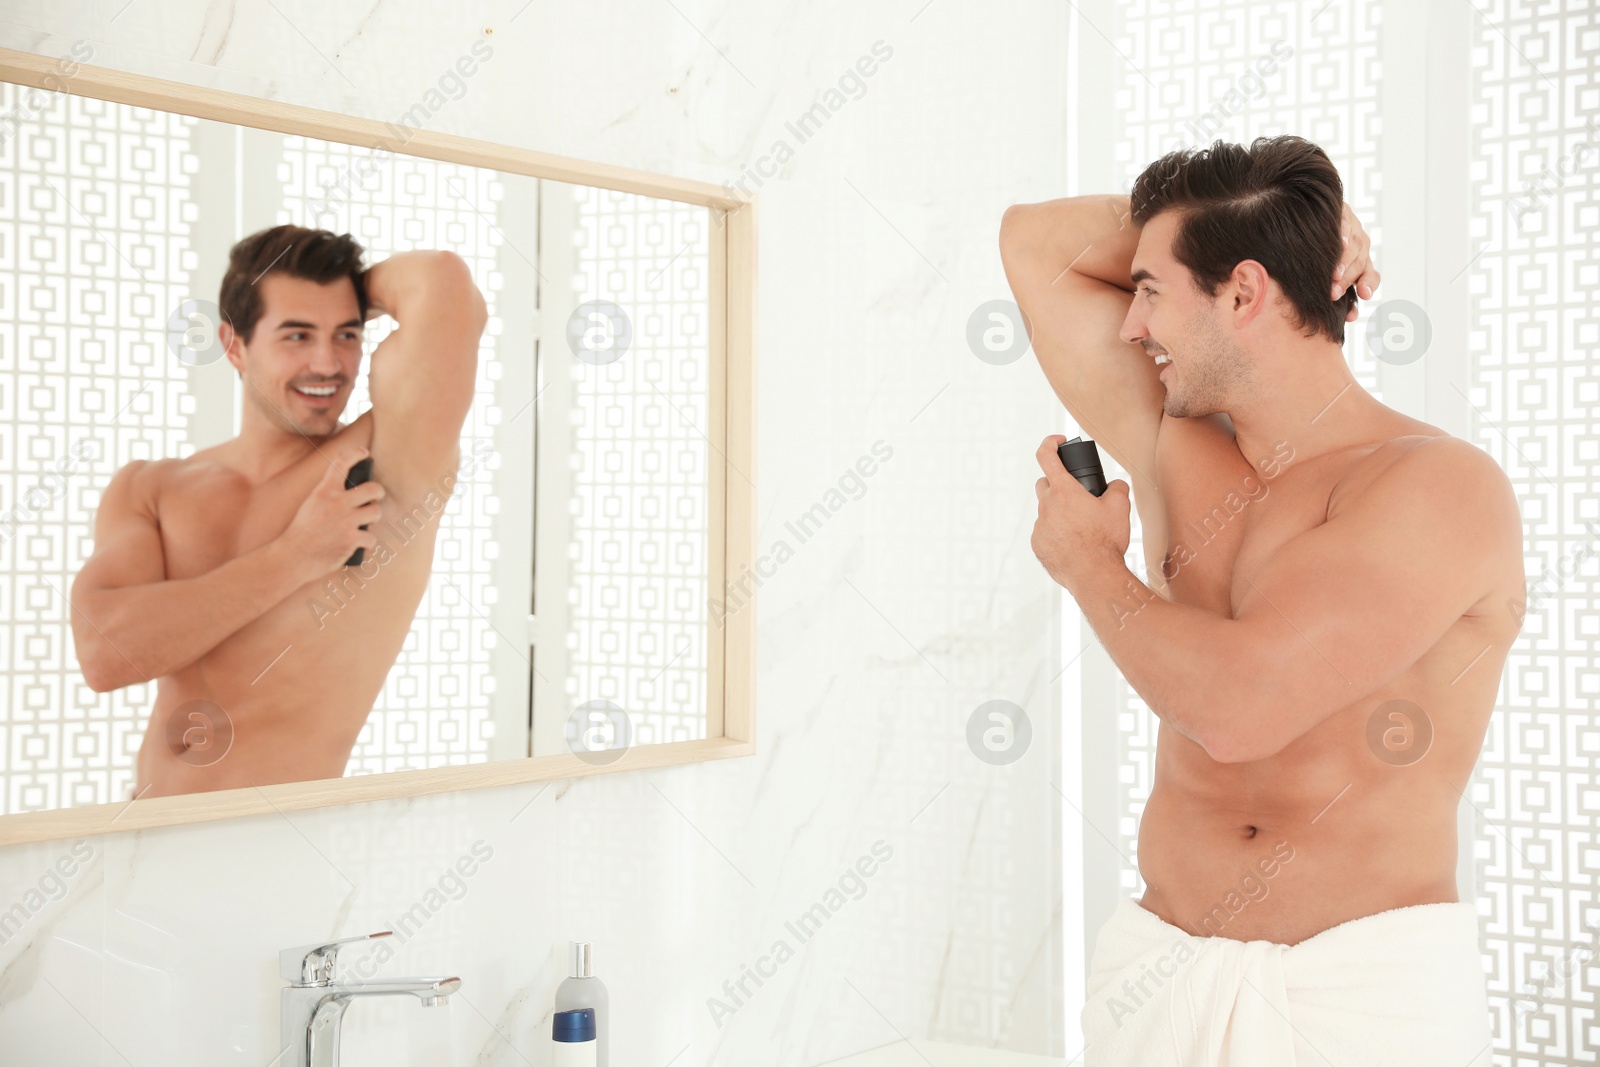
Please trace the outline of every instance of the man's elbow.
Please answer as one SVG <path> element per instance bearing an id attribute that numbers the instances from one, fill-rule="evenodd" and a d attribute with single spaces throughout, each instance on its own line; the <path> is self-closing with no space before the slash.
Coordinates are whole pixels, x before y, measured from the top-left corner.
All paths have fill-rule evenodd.
<path id="1" fill-rule="evenodd" d="M 98 693 L 112 692 L 139 681 L 132 665 L 98 629 L 80 629 L 74 626 L 74 646 L 80 674 L 91 690 Z M 74 611 L 81 615 L 83 610 L 75 603 Z"/>
<path id="2" fill-rule="evenodd" d="M 1217 763 L 1226 764 L 1239 764 L 1258 761 L 1269 757 L 1272 753 L 1264 750 L 1262 746 L 1243 731 L 1236 729 L 1230 731 L 1223 731 L 1206 739 L 1202 746 L 1210 757 Z"/>
<path id="3" fill-rule="evenodd" d="M 1305 714 L 1311 709 L 1305 695 L 1292 696 L 1285 690 L 1263 691 L 1258 687 L 1241 698 L 1223 705 L 1227 710 L 1210 725 L 1210 731 L 1203 736 L 1203 747 L 1216 762 L 1235 764 L 1261 761 L 1276 757 L 1301 739 L 1316 724 L 1324 721 L 1338 709 L 1331 704 L 1316 706 L 1316 715 Z"/>
<path id="4" fill-rule="evenodd" d="M 1193 693 L 1191 701 L 1177 701 L 1157 711 L 1160 718 L 1217 763 L 1238 763 L 1249 762 L 1257 757 L 1241 724 L 1221 710 L 1226 706 L 1214 699 Z"/>
<path id="5" fill-rule="evenodd" d="M 93 692 L 103 694 L 113 692 L 123 687 L 119 683 L 108 678 L 85 670 L 84 675 L 85 682 Z"/>
<path id="6" fill-rule="evenodd" d="M 86 646 L 79 644 L 79 668 L 86 684 L 96 693 L 111 693 L 132 683 L 126 675 L 131 669 L 128 664 L 113 652 L 93 644 Z"/>
<path id="7" fill-rule="evenodd" d="M 1214 716 L 1211 726 L 1200 738 L 1202 747 L 1215 762 L 1225 764 L 1239 764 L 1253 762 L 1269 757 L 1272 753 L 1256 717 L 1244 713 L 1244 707 L 1236 703 L 1220 706 L 1222 713 Z"/>
<path id="8" fill-rule="evenodd" d="M 1024 204 L 1015 204 L 1006 208 L 1003 213 L 999 229 L 998 241 L 1003 260 L 1012 256 L 1025 245 L 1030 227 L 1028 216 L 1030 205 Z"/>
<path id="9" fill-rule="evenodd" d="M 469 312 L 480 330 L 486 323 L 488 315 L 486 299 L 473 278 L 469 266 L 461 255 L 449 250 L 436 250 L 434 254 L 436 262 L 436 282 L 449 292 L 454 305 Z"/>
<path id="10" fill-rule="evenodd" d="M 431 264 L 434 279 L 437 283 L 476 289 L 469 265 L 461 255 L 453 251 L 442 249 L 432 251 Z"/>

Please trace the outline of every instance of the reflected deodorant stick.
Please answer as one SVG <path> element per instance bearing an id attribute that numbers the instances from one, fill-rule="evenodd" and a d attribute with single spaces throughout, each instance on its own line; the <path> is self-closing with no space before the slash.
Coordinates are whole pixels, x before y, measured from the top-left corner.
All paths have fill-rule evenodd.
<path id="1" fill-rule="evenodd" d="M 357 461 L 347 474 L 345 482 L 345 490 L 351 489 L 370 480 L 372 465 L 370 456 Z M 345 566 L 358 566 L 363 562 L 364 554 L 364 547 L 357 547 L 350 558 L 346 561 Z M 361 525 L 361 529 L 368 529 L 367 525 Z"/>

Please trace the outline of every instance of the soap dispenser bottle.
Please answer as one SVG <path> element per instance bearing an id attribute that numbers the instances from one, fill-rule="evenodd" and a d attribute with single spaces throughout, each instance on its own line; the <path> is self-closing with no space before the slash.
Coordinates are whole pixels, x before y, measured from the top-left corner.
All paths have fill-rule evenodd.
<path id="1" fill-rule="evenodd" d="M 560 1012 L 592 1007 L 594 1011 L 596 1034 L 596 1067 L 608 1067 L 608 1041 L 609 1015 L 608 994 L 601 980 L 594 975 L 592 942 L 570 942 L 569 976 L 557 986 L 553 1011 Z"/>
<path id="2" fill-rule="evenodd" d="M 597 1052 L 593 1009 L 585 1008 L 555 1013 L 553 1017 L 550 1067 L 597 1067 Z"/>

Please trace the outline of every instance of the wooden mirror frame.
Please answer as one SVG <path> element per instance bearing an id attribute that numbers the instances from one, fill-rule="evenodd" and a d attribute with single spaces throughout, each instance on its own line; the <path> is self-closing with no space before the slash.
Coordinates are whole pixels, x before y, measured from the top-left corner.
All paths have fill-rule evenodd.
<path id="1" fill-rule="evenodd" d="M 50 57 L 0 47 L 0 80 L 48 92 L 59 92 L 265 130 L 703 206 L 711 210 L 717 222 L 710 239 L 710 392 L 708 442 L 720 462 L 710 463 L 708 590 L 725 589 L 727 575 L 750 574 L 755 561 L 755 455 L 756 201 L 729 196 L 724 189 L 705 183 L 594 163 L 420 129 L 398 149 L 387 123 L 82 64 L 70 76 Z M 597 765 L 571 753 L 141 799 L 0 816 L 0 846 L 188 823 L 699 762 L 754 754 L 755 638 L 754 590 L 741 587 L 742 608 L 714 627 L 707 603 L 707 737 L 627 749 L 616 761 Z"/>

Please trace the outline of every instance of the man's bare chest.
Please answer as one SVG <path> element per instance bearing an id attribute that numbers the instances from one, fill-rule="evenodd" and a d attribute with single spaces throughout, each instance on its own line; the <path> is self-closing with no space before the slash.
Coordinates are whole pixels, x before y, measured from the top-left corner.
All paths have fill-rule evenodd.
<path id="1" fill-rule="evenodd" d="M 227 469 L 190 469 L 163 485 L 156 509 L 168 580 L 199 576 L 272 542 L 293 522 L 294 514 L 316 480 L 301 486 L 305 477 L 287 477 L 266 486 L 252 486 Z"/>
<path id="2" fill-rule="evenodd" d="M 1277 442 L 1268 454 L 1246 460 L 1230 432 L 1212 422 L 1194 422 L 1166 441 L 1158 459 L 1158 479 L 1164 500 L 1165 542 L 1161 555 L 1160 575 L 1167 582 L 1169 599 L 1233 618 L 1251 585 L 1283 545 L 1326 521 L 1339 494 L 1356 491 L 1399 453 L 1385 442 L 1355 446 L 1307 460 L 1297 455 L 1290 442 Z"/>
<path id="3" fill-rule="evenodd" d="M 284 533 L 317 480 L 317 473 L 305 464 L 280 475 L 268 484 L 253 486 L 236 473 L 212 464 L 186 471 L 163 486 L 158 503 L 157 514 L 168 580 L 196 577 L 270 543 Z"/>
<path id="4" fill-rule="evenodd" d="M 270 663 L 273 682 L 291 686 L 331 664 L 338 664 L 347 682 L 359 688 L 382 681 L 409 627 L 429 578 L 436 523 L 430 523 L 407 540 L 385 514 L 377 523 L 378 545 L 359 565 L 337 567 L 298 586 L 240 630 L 219 642 L 205 658 L 212 684 L 251 683 L 252 692 L 263 688 L 252 681 Z M 168 580 L 199 576 L 268 545 L 285 534 L 307 497 L 328 472 L 327 461 L 316 457 L 263 483 L 252 485 L 227 470 L 196 467 L 163 486 L 159 514 Z"/>
<path id="5" fill-rule="evenodd" d="M 322 479 L 343 473 L 331 469 L 328 457 L 350 435 L 361 441 L 363 425 L 352 425 L 265 480 L 254 481 L 228 463 L 202 455 L 191 458 L 162 481 L 155 506 L 169 580 L 198 576 L 271 543 L 286 531 L 307 498 Z"/>

